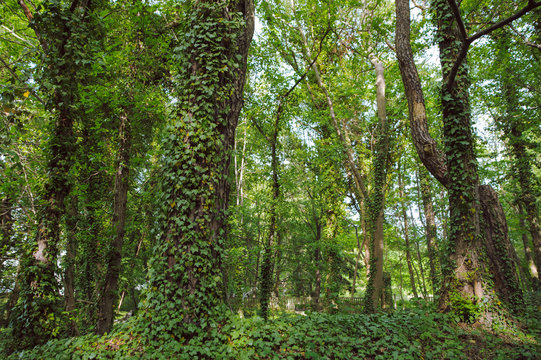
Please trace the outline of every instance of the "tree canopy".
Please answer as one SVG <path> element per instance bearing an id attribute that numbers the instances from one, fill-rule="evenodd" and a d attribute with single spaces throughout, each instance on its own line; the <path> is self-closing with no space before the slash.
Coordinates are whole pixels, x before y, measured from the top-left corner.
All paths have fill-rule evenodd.
<path id="1" fill-rule="evenodd" d="M 540 349 L 541 185 L 541 2 L 530 0 L 511 1 L 399 0 L 328 1 L 300 0 L 231 0 L 191 1 L 21 0 L 0 2 L 0 340 L 1 354 L 15 358 L 126 358 L 480 358 L 533 358 Z"/>

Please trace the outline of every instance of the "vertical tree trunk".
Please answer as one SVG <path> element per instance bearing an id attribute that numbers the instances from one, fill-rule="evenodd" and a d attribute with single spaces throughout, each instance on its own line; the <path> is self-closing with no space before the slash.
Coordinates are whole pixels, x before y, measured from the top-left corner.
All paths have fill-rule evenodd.
<path id="1" fill-rule="evenodd" d="M 79 336 L 79 332 L 77 323 L 75 319 L 75 312 L 76 308 L 75 297 L 75 266 L 77 250 L 77 241 L 76 237 L 77 221 L 77 198 L 73 195 L 67 208 L 66 229 L 66 248 L 64 280 L 65 311 L 70 319 L 69 323 L 68 334 L 71 336 Z"/>
<path id="2" fill-rule="evenodd" d="M 387 172 L 389 161 L 389 122 L 387 121 L 386 108 L 384 68 L 378 58 L 372 57 L 371 61 L 375 69 L 376 75 L 376 80 L 377 110 L 379 122 L 379 129 L 376 142 L 374 156 L 375 156 L 374 165 L 373 191 L 368 201 L 369 213 L 369 223 L 368 230 L 371 235 L 370 250 L 370 271 L 365 298 L 365 310 L 369 312 L 375 311 L 383 307 L 384 285 L 383 273 L 384 221 L 384 213 Z"/>
<path id="3" fill-rule="evenodd" d="M 357 244 L 357 253 L 355 258 L 355 262 L 353 278 L 352 285 L 350 293 L 351 297 L 353 298 L 356 291 L 356 282 L 358 274 L 358 270 L 361 252 L 363 251 L 360 241 L 358 233 L 358 227 L 354 225 Z"/>
<path id="4" fill-rule="evenodd" d="M 419 263 L 420 279 L 418 275 L 418 280 L 420 281 L 422 288 L 423 299 L 424 298 L 426 299 L 428 294 L 426 285 L 426 281 L 424 269 L 422 262 L 422 260 L 419 243 L 417 240 L 414 240 L 416 250 L 417 258 L 417 259 Z"/>
<path id="5" fill-rule="evenodd" d="M 321 284 L 322 280 L 321 271 L 321 225 L 318 221 L 316 224 L 316 233 L 314 254 L 315 274 L 315 283 L 313 295 L 313 302 L 317 305 L 319 305 L 321 292 Z"/>
<path id="6" fill-rule="evenodd" d="M 409 230 L 407 214 L 406 210 L 404 188 L 400 166 L 400 162 L 399 161 L 398 170 L 398 174 L 399 192 L 401 205 L 401 209 L 403 222 L 404 238 L 405 242 L 406 262 L 407 263 L 410 280 L 410 284 L 412 288 L 413 294 L 415 298 L 419 297 L 417 292 L 415 279 L 412 261 L 411 256 L 411 250 L 409 235 Z"/>
<path id="7" fill-rule="evenodd" d="M 118 280 L 120 275 L 122 255 L 122 248 L 124 240 L 125 228 L 127 209 L 127 198 L 129 186 L 129 179 L 131 142 L 130 113 L 129 109 L 122 109 L 124 110 L 120 117 L 118 158 L 115 178 L 112 226 L 114 230 L 114 237 L 111 243 L 106 265 L 106 275 L 100 295 L 98 308 L 98 319 L 96 327 L 96 333 L 100 335 L 111 331 L 113 325 L 115 305 L 118 299 Z"/>
<path id="8" fill-rule="evenodd" d="M 533 287 L 536 288 L 539 282 L 539 277 L 537 267 L 533 259 L 532 255 L 531 246 L 526 233 L 526 226 L 524 218 L 524 214 L 523 207 L 519 204 L 519 212 L 520 220 L 519 224 L 523 231 L 522 236 L 522 240 L 524 249 L 524 253 L 526 264 L 528 269 L 528 273 L 533 283 Z"/>
<path id="9" fill-rule="evenodd" d="M 460 67 L 456 78 L 450 88 L 443 86 L 441 95 L 444 124 L 443 128 L 447 159 L 448 177 L 453 180 L 448 183 L 450 214 L 450 232 L 447 252 L 450 256 L 452 271 L 446 274 L 440 300 L 440 308 L 445 309 L 453 306 L 452 299 L 476 303 L 485 296 L 489 286 L 486 282 L 487 270 L 481 255 L 480 218 L 477 164 L 473 148 L 468 90 L 469 85 L 466 66 L 464 62 Z M 445 0 L 434 0 L 432 5 L 436 8 L 437 32 L 439 40 L 440 59 L 444 81 L 447 81 L 453 66 L 458 57 L 461 44 L 458 26 L 454 20 L 451 9 Z"/>
<path id="10" fill-rule="evenodd" d="M 445 143 L 445 156 L 435 148 L 435 143 L 428 133 L 422 89 L 416 69 L 410 44 L 410 34 L 409 5 L 407 0 L 396 0 L 397 24 L 396 41 L 399 64 L 408 102 L 411 129 L 418 154 L 429 171 L 448 189 L 450 213 L 447 253 L 449 257 L 445 269 L 445 276 L 440 296 L 440 310 L 465 309 L 464 303 L 469 307 L 479 309 L 481 298 L 485 301 L 493 301 L 491 297 L 486 296 L 492 287 L 487 280 L 489 269 L 484 261 L 481 241 L 479 181 L 477 173 L 477 165 L 473 149 L 469 107 L 467 69 L 463 60 L 467 52 L 467 45 L 474 40 L 466 39 L 465 29 L 459 26 L 456 20 L 461 14 L 454 14 L 446 0 L 433 0 L 433 6 L 436 11 L 437 28 L 443 76 L 442 101 Z M 476 320 L 477 312 L 463 311 L 457 310 L 464 321 Z M 491 318 L 481 311 L 479 320 L 489 323 Z M 498 228 L 503 228 L 503 224 L 498 224 Z"/>
<path id="11" fill-rule="evenodd" d="M 425 221 L 425 233 L 427 241 L 427 247 L 430 270 L 430 276 L 433 292 L 436 293 L 438 286 L 438 276 L 436 273 L 436 263 L 437 259 L 435 254 L 436 240 L 436 231 L 435 216 L 429 182 L 428 175 L 425 169 L 421 167 L 418 172 L 420 180 L 420 190 L 422 198 Z"/>
<path id="12" fill-rule="evenodd" d="M 484 185 L 479 186 L 483 221 L 485 246 L 490 262 L 492 278 L 494 283 L 494 287 L 498 294 L 500 299 L 508 304 L 511 309 L 518 310 L 523 306 L 523 299 L 518 277 L 515 266 L 516 251 L 509 239 L 507 225 L 504 212 L 496 193 L 490 186 Z"/>
<path id="13" fill-rule="evenodd" d="M 153 318 L 152 333 L 157 337 L 170 339 L 171 336 L 189 338 L 210 328 L 210 324 L 224 316 L 218 284 L 222 281 L 221 261 L 226 233 L 226 217 L 229 195 L 229 168 L 238 118 L 242 105 L 242 97 L 245 79 L 248 49 L 252 38 L 254 22 L 253 3 L 249 0 L 216 1 L 192 2 L 186 16 L 186 27 L 191 30 L 181 35 L 175 51 L 179 58 L 177 91 L 178 103 L 164 140 L 163 149 L 160 200 L 164 207 L 157 221 L 161 226 L 160 236 L 157 240 L 149 273 L 150 285 L 149 303 Z"/>
<path id="14" fill-rule="evenodd" d="M 19 0 L 19 4 L 33 27 L 45 56 L 44 77 L 49 80 L 54 89 L 51 99 L 56 116 L 51 126 L 51 133 L 48 145 L 49 153 L 47 168 L 49 176 L 44 187 L 44 208 L 41 210 L 35 245 L 30 254 L 23 259 L 21 269 L 21 288 L 20 295 L 22 299 L 16 309 L 17 316 L 27 320 L 15 322 L 12 335 L 18 349 L 39 344 L 55 336 L 63 324 L 59 306 L 61 300 L 57 278 L 58 270 L 57 263 L 60 239 L 60 229 L 65 210 L 65 200 L 71 189 L 69 176 L 76 141 L 73 131 L 75 116 L 73 108 L 78 98 L 78 80 L 80 67 L 76 61 L 82 56 L 74 51 L 83 47 L 91 36 L 85 37 L 76 36 L 83 31 L 79 26 L 89 20 L 92 4 L 86 1 L 72 3 L 71 8 L 61 6 L 47 9 L 44 15 L 54 15 L 63 21 L 52 27 L 44 27 L 40 21 L 36 21 L 23 0 Z M 80 7 L 86 8 L 84 12 L 75 12 Z M 55 14 L 48 13 L 55 10 Z"/>

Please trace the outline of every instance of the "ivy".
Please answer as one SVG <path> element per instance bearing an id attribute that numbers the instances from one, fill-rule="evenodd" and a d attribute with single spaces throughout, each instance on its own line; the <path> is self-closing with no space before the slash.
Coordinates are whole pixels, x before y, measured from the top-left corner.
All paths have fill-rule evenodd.
<path id="1" fill-rule="evenodd" d="M 212 327 L 223 318 L 224 310 L 220 305 L 221 260 L 224 249 L 224 204 L 227 200 L 222 193 L 229 160 L 229 145 L 226 141 L 227 132 L 231 131 L 230 104 L 238 71 L 241 66 L 237 43 L 245 26 L 243 14 L 229 10 L 235 7 L 235 1 L 219 2 L 200 2 L 188 5 L 186 11 L 185 26 L 179 34 L 180 39 L 174 51 L 176 73 L 174 87 L 177 101 L 167 127 L 160 156 L 160 184 L 157 196 L 161 205 L 155 219 L 160 228 L 150 265 L 150 288 L 147 299 L 152 333 L 160 337 L 189 338 Z"/>

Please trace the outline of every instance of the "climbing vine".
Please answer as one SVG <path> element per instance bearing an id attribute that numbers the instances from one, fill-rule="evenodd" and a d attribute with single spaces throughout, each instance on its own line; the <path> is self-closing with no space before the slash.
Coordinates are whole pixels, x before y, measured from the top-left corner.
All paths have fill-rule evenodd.
<path id="1" fill-rule="evenodd" d="M 235 81 L 242 66 L 243 57 L 237 44 L 245 28 L 245 21 L 242 13 L 232 11 L 238 4 L 233 1 L 213 1 L 190 4 L 184 21 L 185 25 L 179 33 L 183 35 L 174 48 L 176 64 L 175 87 L 176 104 L 171 114 L 160 156 L 161 161 L 159 200 L 161 208 L 155 220 L 160 227 L 149 274 L 151 287 L 148 296 L 153 332 L 160 337 L 169 334 L 186 338 L 201 331 L 222 318 L 224 309 L 220 309 L 221 258 L 224 245 L 224 204 L 227 200 L 227 181 L 226 177 L 230 147 L 226 138 L 233 124 L 229 118 L 232 106 L 232 97 L 239 89 L 235 87 Z"/>

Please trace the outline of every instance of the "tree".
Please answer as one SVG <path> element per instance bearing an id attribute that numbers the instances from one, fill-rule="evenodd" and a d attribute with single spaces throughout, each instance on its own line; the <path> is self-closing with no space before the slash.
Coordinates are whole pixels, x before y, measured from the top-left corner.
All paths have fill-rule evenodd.
<path id="1" fill-rule="evenodd" d="M 499 202 L 489 205 L 488 200 L 497 201 L 497 196 L 491 187 L 480 188 L 472 140 L 468 91 L 468 76 L 464 61 L 469 45 L 485 34 L 512 21 L 538 5 L 531 2 L 524 8 L 512 16 L 488 28 L 468 37 L 458 9 L 454 1 L 434 1 L 432 5 L 435 9 L 443 79 L 442 90 L 442 107 L 445 142 L 445 154 L 438 150 L 434 141 L 427 132 L 426 113 L 421 86 L 414 62 L 410 42 L 409 2 L 401 0 L 396 2 L 397 24 L 396 39 L 397 55 L 408 102 L 412 135 L 419 156 L 427 168 L 449 190 L 450 221 L 449 246 L 447 250 L 450 262 L 449 274 L 444 280 L 440 297 L 440 309 L 463 309 L 465 304 L 474 304 L 482 317 L 482 321 L 491 321 L 485 316 L 487 309 L 479 309 L 479 299 L 488 299 L 490 286 L 487 278 L 491 272 L 507 281 L 496 285 L 500 296 L 513 307 L 517 305 L 521 296 L 516 280 L 514 265 L 505 262 L 511 257 L 506 251 L 508 247 L 507 224 L 501 223 L 506 217 L 497 216 L 500 222 L 490 213 L 491 209 L 498 208 Z M 487 253 L 494 249 L 503 249 L 501 254 L 488 257 L 498 262 L 503 256 L 506 260 L 499 263 L 493 263 L 490 270 L 483 260 L 482 253 L 483 240 Z M 495 227 L 484 226 L 485 236 L 482 235 L 481 213 L 498 223 Z M 478 315 L 467 312 L 461 314 L 466 321 Z M 480 203 L 480 190 L 488 201 Z"/>
<path id="2" fill-rule="evenodd" d="M 63 329 L 58 306 L 59 296 L 59 286 L 56 279 L 62 217 L 65 213 L 65 200 L 69 194 L 71 185 L 68 177 L 72 164 L 72 157 L 76 140 L 73 133 L 73 126 L 78 113 L 76 112 L 78 99 L 77 79 L 82 79 L 82 60 L 88 56 L 87 46 L 99 27 L 93 23 L 93 11 L 99 4 L 89 1 L 74 1 L 68 6 L 54 2 L 46 2 L 41 6 L 43 11 L 34 16 L 22 0 L 19 3 L 34 30 L 44 56 L 42 84 L 51 94 L 48 104 L 50 110 L 54 112 L 54 120 L 51 125 L 47 170 L 50 174 L 44 187 L 43 197 L 45 204 L 40 212 L 38 228 L 35 235 L 36 241 L 29 253 L 22 260 L 21 268 L 23 269 L 20 298 L 17 306 L 13 331 L 18 347 L 30 346 L 43 342 L 56 335 Z"/>
<path id="3" fill-rule="evenodd" d="M 209 326 L 209 321 L 216 321 L 221 317 L 219 287 L 222 277 L 220 273 L 225 234 L 225 218 L 227 210 L 230 185 L 228 180 L 230 157 L 238 118 L 242 103 L 242 96 L 246 72 L 246 60 L 254 25 L 252 1 L 217 1 L 189 3 L 181 30 L 178 34 L 181 40 L 176 44 L 174 57 L 177 62 L 175 92 L 177 103 L 162 147 L 160 189 L 161 212 L 158 218 L 160 229 L 149 271 L 150 283 L 149 304 L 153 314 L 152 327 L 158 336 L 192 336 Z"/>

